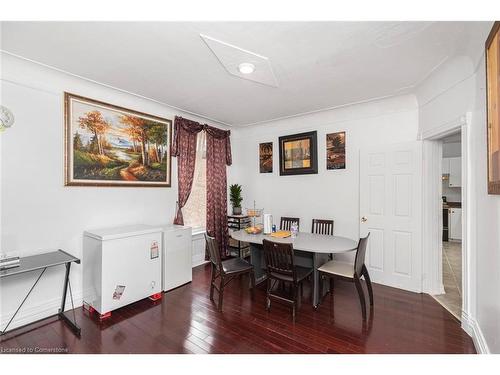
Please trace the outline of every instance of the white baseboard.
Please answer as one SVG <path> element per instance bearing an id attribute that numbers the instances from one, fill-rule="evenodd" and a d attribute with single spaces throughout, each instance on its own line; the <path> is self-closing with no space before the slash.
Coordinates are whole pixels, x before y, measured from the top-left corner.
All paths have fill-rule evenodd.
<path id="1" fill-rule="evenodd" d="M 22 307 L 16 317 L 9 326 L 8 330 L 22 326 L 51 316 L 58 313 L 61 303 L 61 297 L 55 298 L 36 305 L 32 305 L 28 307 Z M 0 329 L 3 330 L 15 312 L 15 310 L 6 313 L 0 317 Z M 82 294 L 73 295 L 74 304 L 75 308 L 82 306 Z M 66 310 L 71 309 L 71 301 L 70 301 L 69 292 L 66 301 Z M 18 302 L 21 303 L 22 299 Z"/>
<path id="2" fill-rule="evenodd" d="M 445 294 L 444 284 L 440 284 L 436 289 L 432 289 L 426 288 L 421 292 L 428 294 L 432 296 L 438 295 Z"/>
<path id="3" fill-rule="evenodd" d="M 485 339 L 481 329 L 476 319 L 472 318 L 466 313 L 462 311 L 462 327 L 471 337 L 473 339 L 474 345 L 478 354 L 489 354 L 491 353 Z"/>
<path id="4" fill-rule="evenodd" d="M 193 268 L 209 263 L 209 261 L 204 259 L 199 261 L 194 261 L 192 267 Z"/>
<path id="5" fill-rule="evenodd" d="M 445 289 L 443 284 L 441 284 L 439 288 L 439 293 L 437 294 L 445 294 Z"/>

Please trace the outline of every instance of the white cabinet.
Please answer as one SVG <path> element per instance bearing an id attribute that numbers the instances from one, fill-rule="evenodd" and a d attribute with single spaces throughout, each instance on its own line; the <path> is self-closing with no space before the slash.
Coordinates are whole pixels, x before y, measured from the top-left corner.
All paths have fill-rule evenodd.
<path id="1" fill-rule="evenodd" d="M 462 183 L 461 166 L 461 157 L 455 157 L 453 158 L 449 158 L 450 167 L 449 178 L 449 187 L 460 187 L 462 186 L 461 181 Z"/>
<path id="2" fill-rule="evenodd" d="M 449 238 L 452 239 L 457 240 L 461 240 L 462 238 L 462 209 L 460 208 L 450 208 L 449 211 L 449 220 L 448 224 L 449 230 Z"/>
<path id="3" fill-rule="evenodd" d="M 162 288 L 164 292 L 175 288 L 192 281 L 192 227 L 172 225 L 163 227 L 164 258 L 163 267 L 163 281 Z"/>
<path id="4" fill-rule="evenodd" d="M 461 157 L 454 157 L 450 158 L 442 158 L 442 174 L 448 176 L 447 182 L 449 187 L 461 187 L 462 183 L 461 182 L 462 178 L 461 173 L 462 168 L 461 167 Z"/>
<path id="5" fill-rule="evenodd" d="M 448 175 L 450 172 L 450 158 L 443 158 L 442 161 L 442 174 L 444 175 Z"/>
<path id="6" fill-rule="evenodd" d="M 83 268 L 83 301 L 102 315 L 121 307 L 161 292 L 162 228 L 145 225 L 128 226 L 88 231 L 84 232 L 82 264 Z"/>

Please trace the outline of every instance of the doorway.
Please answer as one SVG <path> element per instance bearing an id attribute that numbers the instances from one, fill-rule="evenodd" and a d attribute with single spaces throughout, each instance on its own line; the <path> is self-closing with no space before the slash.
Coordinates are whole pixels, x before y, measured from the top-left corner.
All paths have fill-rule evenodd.
<path id="1" fill-rule="evenodd" d="M 436 300 L 459 320 L 461 320 L 462 304 L 462 174 L 461 133 L 457 132 L 437 140 L 442 143 L 442 157 L 441 161 L 442 169 L 442 175 L 440 176 L 442 203 L 442 254 L 441 267 L 443 288 L 441 293 L 433 295 Z"/>
<path id="2" fill-rule="evenodd" d="M 422 156 L 422 142 L 416 141 L 361 149 L 360 157 L 360 236 L 363 237 L 370 233 L 370 239 L 367 250 L 367 257 L 365 262 L 373 282 L 420 293 L 422 289 L 422 260 L 421 253 L 414 250 L 422 247 L 422 206 L 421 202 L 422 192 L 422 168 L 421 164 Z"/>

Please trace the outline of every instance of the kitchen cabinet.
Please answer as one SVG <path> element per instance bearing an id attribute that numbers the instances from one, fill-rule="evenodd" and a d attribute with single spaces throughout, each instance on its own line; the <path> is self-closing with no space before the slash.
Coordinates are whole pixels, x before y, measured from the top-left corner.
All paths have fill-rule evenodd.
<path id="1" fill-rule="evenodd" d="M 455 157 L 453 158 L 449 158 L 450 167 L 449 176 L 449 187 L 460 187 L 462 186 L 461 182 L 462 178 L 461 171 L 461 157 Z"/>
<path id="2" fill-rule="evenodd" d="M 450 158 L 443 158 L 442 161 L 442 174 L 445 175 L 449 175 L 450 171 Z"/>
<path id="3" fill-rule="evenodd" d="M 449 231 L 449 239 L 454 240 L 461 240 L 462 238 L 462 209 L 460 208 L 450 208 L 449 211 L 448 229 Z"/>
<path id="4" fill-rule="evenodd" d="M 461 182 L 462 178 L 461 171 L 461 157 L 454 157 L 450 158 L 442 158 L 442 168 L 443 180 L 447 183 L 449 187 L 461 187 Z"/>

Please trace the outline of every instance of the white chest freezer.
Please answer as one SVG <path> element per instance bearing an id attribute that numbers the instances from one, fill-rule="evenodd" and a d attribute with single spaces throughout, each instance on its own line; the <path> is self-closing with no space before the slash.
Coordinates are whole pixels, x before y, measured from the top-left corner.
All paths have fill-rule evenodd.
<path id="1" fill-rule="evenodd" d="M 135 225 L 88 231 L 84 232 L 82 264 L 83 268 L 83 301 L 103 316 L 116 309 L 150 296 L 161 293 L 162 243 L 162 228 L 145 225 Z"/>
<path id="2" fill-rule="evenodd" d="M 173 225 L 163 227 L 163 247 L 164 251 L 163 264 L 163 290 L 166 291 L 170 290 L 192 281 L 192 231 L 191 227 Z"/>

